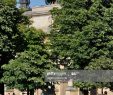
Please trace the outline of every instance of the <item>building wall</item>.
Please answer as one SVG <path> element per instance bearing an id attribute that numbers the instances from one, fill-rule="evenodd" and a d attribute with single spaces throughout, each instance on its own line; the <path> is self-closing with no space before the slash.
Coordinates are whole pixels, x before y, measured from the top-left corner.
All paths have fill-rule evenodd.
<path id="1" fill-rule="evenodd" d="M 32 20 L 33 22 L 32 26 L 36 28 L 37 29 L 41 29 L 45 32 L 49 32 L 50 30 L 50 25 L 52 24 L 52 20 L 51 15 L 47 14 L 49 15 L 36 16 L 34 16 L 31 18 L 31 22 Z"/>
<path id="2" fill-rule="evenodd" d="M 60 8 L 62 7 L 58 4 L 51 4 L 53 5 L 49 5 L 37 7 L 33 7 L 32 10 L 33 11 L 28 11 L 24 13 L 24 15 L 29 16 L 31 17 L 31 21 L 33 22 L 31 26 L 35 27 L 37 29 L 41 29 L 45 32 L 49 32 L 51 28 L 49 27 L 51 26 L 53 22 L 52 17 L 50 11 L 51 10 L 55 7 Z"/>

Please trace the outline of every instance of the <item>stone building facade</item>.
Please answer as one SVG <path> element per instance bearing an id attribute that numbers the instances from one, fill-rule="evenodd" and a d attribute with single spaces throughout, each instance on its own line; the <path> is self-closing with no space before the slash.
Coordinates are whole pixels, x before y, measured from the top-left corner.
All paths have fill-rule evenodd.
<path id="1" fill-rule="evenodd" d="M 49 5 L 37 7 L 33 7 L 32 10 L 33 11 L 28 11 L 23 14 L 31 17 L 31 21 L 33 22 L 32 25 L 34 27 L 37 29 L 41 29 L 45 32 L 49 32 L 50 31 L 50 27 L 53 21 L 50 13 L 50 10 L 54 8 L 52 7 L 59 7 L 59 8 L 61 7 L 57 4 L 51 4 L 53 5 Z"/>

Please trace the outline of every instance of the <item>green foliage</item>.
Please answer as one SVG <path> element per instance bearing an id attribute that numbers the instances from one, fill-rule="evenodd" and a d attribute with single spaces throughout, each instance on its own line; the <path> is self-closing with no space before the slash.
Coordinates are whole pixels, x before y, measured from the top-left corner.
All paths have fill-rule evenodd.
<path id="1" fill-rule="evenodd" d="M 14 57 L 16 52 L 18 52 L 23 51 L 26 46 L 26 41 L 25 41 L 23 33 L 21 32 L 20 31 L 18 27 L 19 24 L 24 23 L 28 20 L 27 18 L 23 16 L 22 15 L 22 11 L 21 11 L 14 6 L 12 6 L 4 5 L 4 4 L 0 2 L 0 67 L 3 63 L 4 64 L 8 63 L 9 60 Z M 25 20 L 26 18 L 27 20 Z"/>
<path id="2" fill-rule="evenodd" d="M 113 68 L 113 60 L 111 58 L 101 57 L 97 59 L 93 59 L 91 63 L 90 63 L 88 67 L 86 67 L 86 69 L 95 70 L 101 70 L 99 69 L 108 70 L 112 70 Z"/>
<path id="3" fill-rule="evenodd" d="M 37 30 L 33 28 L 31 28 L 24 32 L 27 41 L 27 45 L 26 49 L 22 52 L 16 55 L 15 59 L 13 59 L 7 64 L 3 65 L 3 67 L 2 67 L 4 70 L 2 81 L 9 86 L 12 87 L 18 88 L 22 90 L 30 89 L 34 89 L 40 87 L 40 88 L 45 85 L 44 76 L 44 74 L 46 71 L 47 70 L 53 69 L 53 66 L 50 60 L 49 61 L 49 56 L 50 56 L 46 46 L 44 43 L 45 35 L 41 30 Z"/>
<path id="4" fill-rule="evenodd" d="M 17 1 L 13 0 L 0 0 L 0 81 L 3 74 L 3 69 L 1 69 L 1 67 L 3 64 L 7 64 L 8 63 L 10 59 L 14 58 L 15 54 L 18 52 L 23 51 L 26 46 L 26 40 L 24 39 L 24 35 L 21 31 L 20 33 L 20 29 L 18 27 L 21 23 L 26 24 L 26 20 L 28 23 L 29 19 L 28 21 L 27 17 L 23 16 L 22 15 L 23 12 L 21 10 L 17 9 L 15 3 Z M 4 89 L 5 88 L 1 87 L 0 93 L 3 94 Z"/>
<path id="5" fill-rule="evenodd" d="M 90 89 L 89 90 L 93 88 L 95 88 L 96 84 L 91 82 L 86 82 L 88 83 L 82 82 L 76 82 L 73 84 L 77 86 L 75 87 L 78 87 L 82 89 L 86 90 Z"/>
<path id="6" fill-rule="evenodd" d="M 103 56 L 112 60 L 112 48 L 113 48 L 112 44 L 113 40 L 112 23 L 112 13 L 111 13 L 113 8 L 112 6 L 112 2 L 109 3 L 109 7 L 105 6 L 102 1 L 103 0 L 92 0 L 92 2 L 89 0 L 79 0 L 81 1 L 75 0 L 64 0 L 66 1 L 62 1 L 62 9 L 53 9 L 52 12 L 54 21 L 53 26 L 53 28 L 51 32 L 51 39 L 52 45 L 54 48 L 53 53 L 55 53 L 63 57 L 68 56 L 72 58 L 74 62 L 73 63 L 73 69 L 77 69 L 76 66 L 77 64 L 78 68 L 79 69 L 83 69 L 87 66 L 95 59 L 101 58 Z"/>
<path id="7" fill-rule="evenodd" d="M 44 44 L 44 40 L 46 36 L 43 32 L 44 31 L 33 29 L 35 28 L 29 28 L 30 22 L 28 17 L 22 15 L 25 10 L 21 9 L 17 9 L 13 2 L 10 0 L 3 0 L 1 1 L 0 2 L 0 63 L 1 77 L 3 73 L 3 76 L 1 80 L 1 81 L 11 88 L 18 88 L 21 90 L 31 89 L 35 89 L 37 87 L 42 87 L 42 85 L 45 85 L 44 76 L 44 72 L 53 68 L 53 64 L 52 66 L 50 59 L 49 61 L 50 52 L 48 50 L 48 46 Z M 1 67 L 2 65 L 2 69 Z"/>
<path id="8" fill-rule="evenodd" d="M 111 0 L 61 0 L 61 4 L 62 8 L 60 9 L 55 8 L 51 11 L 54 21 L 51 33 L 51 43 L 53 55 L 56 55 L 56 61 L 58 57 L 58 59 L 70 57 L 72 61 L 71 65 L 67 67 L 69 68 L 67 69 L 105 69 L 103 70 L 113 69 L 113 19 L 112 21 L 113 17 L 112 11 L 113 9 L 113 1 Z"/>
<path id="9" fill-rule="evenodd" d="M 0 2 L 4 4 L 4 5 L 11 6 L 16 6 L 16 0 L 1 0 Z"/>

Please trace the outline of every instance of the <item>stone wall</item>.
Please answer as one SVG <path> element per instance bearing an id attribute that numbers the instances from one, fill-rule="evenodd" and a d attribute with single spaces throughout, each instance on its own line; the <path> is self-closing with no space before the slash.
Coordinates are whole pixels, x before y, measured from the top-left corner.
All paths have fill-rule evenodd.
<path id="1" fill-rule="evenodd" d="M 45 32 L 49 32 L 51 28 L 49 27 L 51 26 L 53 22 L 50 11 L 51 10 L 55 7 L 61 8 L 60 5 L 56 4 L 51 4 L 53 5 L 49 5 L 37 7 L 33 7 L 32 10 L 33 11 L 28 11 L 23 14 L 31 17 L 31 21 L 33 22 L 31 26 L 35 27 L 37 29 L 41 29 Z"/>

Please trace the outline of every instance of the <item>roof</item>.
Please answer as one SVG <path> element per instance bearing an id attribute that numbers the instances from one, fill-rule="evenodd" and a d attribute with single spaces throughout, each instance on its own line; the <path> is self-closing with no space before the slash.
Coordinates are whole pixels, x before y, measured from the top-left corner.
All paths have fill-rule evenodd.
<path id="1" fill-rule="evenodd" d="M 59 4 L 53 4 L 51 5 L 41 6 L 37 6 L 32 8 L 32 11 L 26 11 L 24 14 L 24 15 L 29 16 L 37 16 L 46 15 L 50 14 L 50 10 L 51 10 L 55 7 L 61 8 Z"/>

